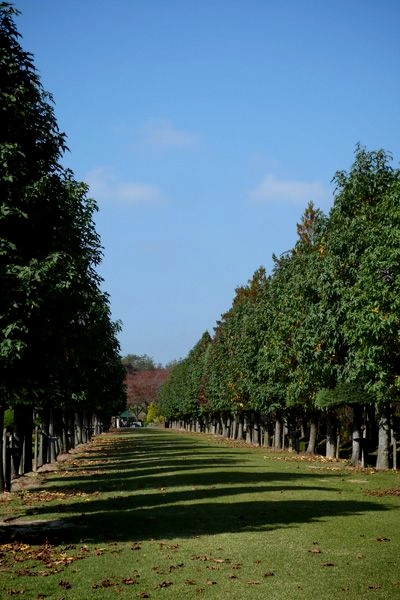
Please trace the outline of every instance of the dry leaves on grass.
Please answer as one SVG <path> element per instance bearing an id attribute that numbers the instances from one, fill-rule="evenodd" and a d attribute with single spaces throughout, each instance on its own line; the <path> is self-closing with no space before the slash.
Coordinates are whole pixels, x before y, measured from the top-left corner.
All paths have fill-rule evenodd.
<path id="1" fill-rule="evenodd" d="M 58 500 L 65 500 L 69 498 L 74 498 L 78 497 L 80 498 L 87 499 L 91 496 L 90 494 L 74 490 L 65 491 L 61 492 L 51 491 L 41 490 L 43 491 L 22 491 L 17 494 L 23 505 L 30 505 L 37 504 L 46 503 Z M 98 495 L 98 491 L 91 495 L 97 495 Z"/>
<path id="2" fill-rule="evenodd" d="M 122 577 L 113 576 L 101 579 L 101 580 L 96 582 L 92 585 L 92 589 L 101 589 L 113 587 L 122 585 L 129 586 L 138 584 L 139 574 L 135 572 L 134 576 Z"/>
<path id="3" fill-rule="evenodd" d="M 208 555 L 195 555 L 190 558 L 193 560 L 195 560 L 207 562 L 208 561 L 220 564 L 226 563 L 230 563 L 230 559 L 216 558 L 214 558 Z"/>
<path id="4" fill-rule="evenodd" d="M 47 542 L 38 547 L 24 543 L 16 542 L 0 545 L 0 566 L 16 566 L 28 562 L 30 563 L 28 567 L 22 567 L 17 570 L 17 575 L 34 576 L 45 576 L 58 573 L 74 562 L 83 559 L 88 554 L 83 547 L 77 548 L 73 544 L 61 549 Z M 46 570 L 37 570 L 39 565 L 44 565 Z"/>
<path id="5" fill-rule="evenodd" d="M 382 489 L 374 490 L 365 490 L 364 494 L 371 496 L 381 497 L 400 496 L 400 488 L 395 488 Z"/>
<path id="6" fill-rule="evenodd" d="M 169 581 L 163 581 L 155 587 L 157 588 L 155 589 L 160 588 L 166 588 L 171 586 L 172 584 L 173 586 L 173 582 Z"/>
<path id="7" fill-rule="evenodd" d="M 159 542 L 159 546 L 160 550 L 175 550 L 179 548 L 179 544 L 173 543 L 172 544 L 164 542 Z"/>

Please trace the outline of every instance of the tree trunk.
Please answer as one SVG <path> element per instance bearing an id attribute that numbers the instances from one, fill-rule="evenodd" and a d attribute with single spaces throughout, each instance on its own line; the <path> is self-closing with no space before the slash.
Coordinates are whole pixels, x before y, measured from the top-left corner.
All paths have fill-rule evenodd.
<path id="1" fill-rule="evenodd" d="M 3 405 L 0 405 L 0 493 L 4 492 L 5 488 L 5 483 L 4 462 L 4 409 Z"/>
<path id="2" fill-rule="evenodd" d="M 251 444 L 252 440 L 252 417 L 251 413 L 249 413 L 245 415 L 245 423 L 246 439 L 246 443 Z"/>
<path id="3" fill-rule="evenodd" d="M 39 452 L 39 429 L 37 425 L 35 425 L 34 430 L 34 442 L 33 461 L 34 459 L 33 466 L 33 471 L 36 472 L 38 468 Z"/>
<path id="4" fill-rule="evenodd" d="M 260 421 L 259 414 L 257 411 L 255 414 L 254 412 L 253 427 L 253 432 L 252 441 L 253 445 L 258 446 L 262 445 L 261 444 L 260 425 Z"/>
<path id="5" fill-rule="evenodd" d="M 237 434 L 238 422 L 238 418 L 237 414 L 234 414 L 231 418 L 231 422 L 230 439 L 236 439 Z"/>
<path id="6" fill-rule="evenodd" d="M 4 472 L 5 488 L 4 486 L 5 491 L 10 492 L 11 490 L 12 466 L 12 453 L 11 444 L 12 436 L 6 433 L 4 443 L 4 450 L 5 448 L 4 457 Z"/>
<path id="7" fill-rule="evenodd" d="M 221 416 L 222 430 L 222 434 L 224 438 L 228 437 L 229 427 L 228 429 L 227 415 L 226 413 L 222 413 Z"/>
<path id="8" fill-rule="evenodd" d="M 286 442 L 286 438 L 288 431 L 286 420 L 284 418 L 282 425 L 282 433 L 281 431 L 282 437 L 282 439 L 281 448 L 283 452 L 285 449 Z"/>
<path id="9" fill-rule="evenodd" d="M 389 403 L 382 403 L 377 406 L 378 437 L 378 451 L 376 465 L 377 470 L 389 469 L 390 436 L 390 407 Z"/>
<path id="10" fill-rule="evenodd" d="M 33 420 L 33 409 L 31 405 L 17 404 L 14 408 L 14 434 L 15 446 L 14 453 L 15 463 L 14 461 L 15 474 L 21 475 L 27 472 L 31 472 L 33 467 L 32 458 L 32 442 Z"/>
<path id="11" fill-rule="evenodd" d="M 334 413 L 332 411 L 328 410 L 326 417 L 326 458 L 335 458 L 336 454 L 336 421 Z"/>
<path id="12" fill-rule="evenodd" d="M 80 412 L 75 414 L 75 427 L 76 441 L 76 445 L 84 444 L 83 443 L 83 417 L 82 412 Z"/>
<path id="13" fill-rule="evenodd" d="M 239 416 L 238 425 L 237 438 L 238 440 L 242 440 L 244 436 L 244 417 L 242 413 Z"/>
<path id="14" fill-rule="evenodd" d="M 233 420 L 231 414 L 228 414 L 226 417 L 226 436 L 228 439 L 231 438 L 232 424 Z"/>
<path id="15" fill-rule="evenodd" d="M 312 413 L 310 416 L 309 431 L 309 438 L 307 447 L 306 452 L 308 454 L 315 454 L 316 445 L 317 439 L 318 419 L 316 413 Z"/>
<path id="16" fill-rule="evenodd" d="M 267 448 L 270 447 L 270 437 L 268 425 L 268 422 L 264 422 L 263 427 L 263 446 Z"/>
<path id="17" fill-rule="evenodd" d="M 48 451 L 47 462 L 51 463 L 55 462 L 56 458 L 54 438 L 54 416 L 53 411 L 54 410 L 50 409 L 49 413 L 48 442 L 49 440 L 48 447 Z"/>
<path id="18" fill-rule="evenodd" d="M 299 431 L 297 428 L 297 423 L 294 418 L 290 418 L 287 422 L 288 438 L 288 448 L 289 452 L 294 452 L 299 453 L 299 438 L 300 436 Z"/>
<path id="19" fill-rule="evenodd" d="M 49 424 L 48 426 L 49 416 L 47 407 L 43 412 L 41 422 L 41 427 L 39 445 L 39 454 L 38 467 L 42 466 L 47 463 L 48 459 L 48 449 L 49 441 L 48 434 Z"/>
<path id="20" fill-rule="evenodd" d="M 395 433 L 393 427 L 391 430 L 391 435 L 392 455 L 392 468 L 393 470 L 397 470 L 397 441 Z"/>
<path id="21" fill-rule="evenodd" d="M 281 447 L 281 441 L 282 423 L 280 418 L 277 414 L 275 421 L 275 425 L 274 444 L 274 449 L 278 451 Z"/>
<path id="22" fill-rule="evenodd" d="M 353 404 L 353 416 L 352 439 L 352 452 L 351 463 L 354 467 L 360 464 L 362 459 L 362 445 L 363 441 L 362 432 L 362 424 L 363 406 L 358 404 Z"/>

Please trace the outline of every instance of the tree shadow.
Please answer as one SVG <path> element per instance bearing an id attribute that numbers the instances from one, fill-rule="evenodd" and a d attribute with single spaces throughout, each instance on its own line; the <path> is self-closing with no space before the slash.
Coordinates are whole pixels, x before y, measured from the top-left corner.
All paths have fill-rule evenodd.
<path id="1" fill-rule="evenodd" d="M 238 449 L 212 447 L 200 438 L 179 436 L 156 432 L 144 432 L 110 442 L 110 452 L 96 452 L 95 445 L 72 465 L 62 465 L 63 471 L 49 476 L 44 489 L 48 491 L 65 491 L 65 502 L 47 503 L 27 507 L 24 518 L 32 517 L 28 524 L 21 521 L 0 528 L 0 540 L 4 543 L 13 539 L 42 544 L 46 539 L 52 543 L 68 544 L 86 541 L 100 544 L 109 541 L 135 541 L 209 535 L 247 531 L 266 531 L 318 521 L 334 516 L 350 516 L 367 512 L 387 510 L 384 506 L 371 500 L 344 500 L 333 485 L 342 474 L 330 472 L 324 474 L 324 485 L 321 485 L 321 473 L 297 471 L 272 471 L 266 467 L 247 467 L 248 452 Z M 42 519 L 36 526 L 34 519 Z M 310 491 L 316 496 L 310 500 Z M 326 492 L 332 495 L 326 500 Z"/>
<path id="2" fill-rule="evenodd" d="M 279 502 L 269 502 L 265 500 L 228 502 L 216 494 L 213 501 L 134 507 L 128 498 L 117 498 L 107 501 L 95 502 L 91 509 L 98 508 L 88 513 L 88 504 L 76 503 L 55 507 L 57 511 L 53 512 L 49 508 L 46 514 L 51 516 L 47 523 L 42 521 L 35 525 L 33 521 L 26 524 L 19 522 L 14 526 L 0 527 L 0 540 L 2 544 L 14 540 L 42 544 L 46 541 L 54 544 L 89 543 L 101 544 L 113 541 L 119 542 L 182 538 L 229 533 L 239 533 L 245 531 L 270 531 L 287 527 L 295 527 L 303 523 L 311 523 L 335 516 L 354 516 L 370 511 L 383 511 L 387 510 L 384 506 L 368 501 L 338 500 L 283 500 Z M 80 508 L 87 509 L 78 515 L 69 514 Z"/>

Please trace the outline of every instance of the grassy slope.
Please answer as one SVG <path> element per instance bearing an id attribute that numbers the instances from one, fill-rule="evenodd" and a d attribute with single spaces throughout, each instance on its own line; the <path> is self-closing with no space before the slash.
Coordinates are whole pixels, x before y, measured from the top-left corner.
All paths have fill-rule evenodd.
<path id="1" fill-rule="evenodd" d="M 235 445 L 223 440 L 197 434 L 181 434 L 160 430 L 144 430 L 98 437 L 52 474 L 48 474 L 39 490 L 4 495 L 0 503 L 0 510 L 9 522 L 0 529 L 0 598 L 14 596 L 26 599 L 73 600 L 149 597 L 175 600 L 202 597 L 209 599 L 319 599 L 335 596 L 339 598 L 400 598 L 399 473 L 349 469 L 344 463 L 302 459 Z"/>

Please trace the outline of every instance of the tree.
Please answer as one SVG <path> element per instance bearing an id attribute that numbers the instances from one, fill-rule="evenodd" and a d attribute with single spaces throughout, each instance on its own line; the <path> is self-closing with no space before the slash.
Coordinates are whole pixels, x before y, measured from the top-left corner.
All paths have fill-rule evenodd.
<path id="1" fill-rule="evenodd" d="M 136 419 L 144 418 L 147 413 L 148 408 L 150 404 L 157 405 L 161 386 L 168 376 L 168 370 L 161 368 L 152 368 L 148 370 L 132 370 L 129 366 L 126 370 L 126 375 L 125 380 L 127 392 L 127 406 L 131 412 L 135 415 Z"/>
<path id="2" fill-rule="evenodd" d="M 122 364 L 130 371 L 147 371 L 152 370 L 157 368 L 161 368 L 161 365 L 156 365 L 154 361 L 151 357 L 146 354 L 142 355 L 128 354 L 121 359 Z"/>
<path id="3" fill-rule="evenodd" d="M 390 403 L 398 400 L 400 375 L 397 367 L 400 349 L 397 335 L 400 316 L 398 296 L 400 281 L 398 274 L 400 213 L 398 208 L 400 193 L 400 171 L 390 167 L 391 157 L 383 150 L 369 152 L 358 145 L 355 155 L 355 160 L 349 172 L 338 172 L 335 177 L 337 192 L 334 206 L 331 212 L 330 252 L 341 287 L 341 300 L 342 312 L 345 316 L 342 329 L 347 352 L 341 375 L 342 381 L 361 385 L 367 393 L 375 398 L 379 430 L 377 468 L 387 468 L 389 464 L 390 424 Z"/>
<path id="4" fill-rule="evenodd" d="M 116 357 L 119 351 L 115 327 L 110 318 L 107 296 L 100 292 L 101 279 L 96 270 L 102 258 L 102 248 L 92 220 L 97 203 L 87 197 L 88 186 L 75 181 L 72 172 L 60 166 L 60 160 L 66 149 L 65 135 L 59 132 L 50 95 L 43 88 L 33 63 L 32 55 L 22 49 L 13 19 L 19 13 L 8 3 L 0 3 L 0 62 L 2 127 L 0 133 L 0 275 L 2 286 L 0 301 L 0 413 L 8 404 L 15 407 L 15 416 L 22 412 L 18 409 L 26 404 L 28 411 L 23 418 L 26 422 L 33 408 L 76 406 L 93 397 L 101 379 L 105 390 L 112 388 L 119 398 L 122 392 L 121 366 L 116 367 Z M 112 382 L 99 378 L 95 385 L 94 359 L 89 376 L 85 349 L 102 348 L 92 355 L 104 364 L 105 356 Z M 97 405 L 90 399 L 90 407 Z"/>

